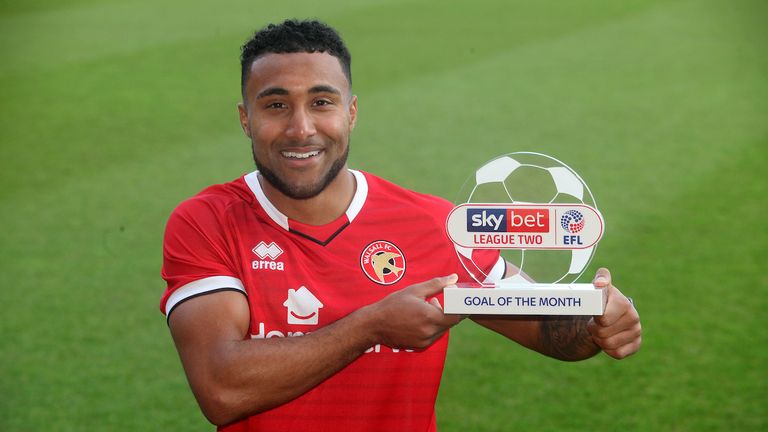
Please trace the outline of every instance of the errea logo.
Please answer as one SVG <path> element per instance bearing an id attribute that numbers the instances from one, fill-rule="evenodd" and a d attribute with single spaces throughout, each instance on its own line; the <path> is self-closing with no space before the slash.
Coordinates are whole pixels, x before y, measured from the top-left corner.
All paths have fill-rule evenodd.
<path id="1" fill-rule="evenodd" d="M 262 241 L 252 249 L 252 252 L 258 256 L 259 260 L 252 260 L 252 270 L 271 270 L 284 271 L 284 263 L 281 261 L 274 261 L 283 254 L 283 250 L 275 242 L 271 242 L 268 244 Z"/>
<path id="2" fill-rule="evenodd" d="M 252 252 L 256 254 L 260 259 L 264 259 L 268 257 L 272 260 L 274 260 L 280 256 L 284 251 L 274 242 L 269 243 L 268 246 L 263 240 L 259 244 L 252 249 Z"/>

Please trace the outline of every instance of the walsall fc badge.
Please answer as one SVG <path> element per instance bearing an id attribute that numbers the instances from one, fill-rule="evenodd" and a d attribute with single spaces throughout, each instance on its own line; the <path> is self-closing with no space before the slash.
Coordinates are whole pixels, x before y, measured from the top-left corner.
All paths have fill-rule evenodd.
<path id="1" fill-rule="evenodd" d="M 361 268 L 366 276 L 374 282 L 383 285 L 390 285 L 399 281 L 405 273 L 406 266 L 405 257 L 401 250 L 391 242 L 380 240 L 371 243 L 366 246 L 361 254 L 360 261 Z"/>

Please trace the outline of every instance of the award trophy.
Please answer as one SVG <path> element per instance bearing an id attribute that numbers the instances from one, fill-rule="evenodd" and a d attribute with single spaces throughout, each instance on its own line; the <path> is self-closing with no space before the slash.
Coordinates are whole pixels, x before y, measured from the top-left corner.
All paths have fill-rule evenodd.
<path id="1" fill-rule="evenodd" d="M 580 176 L 568 166 L 553 157 L 534 152 L 517 152 L 498 157 L 484 164 L 466 182 L 459 196 L 460 203 L 450 213 L 446 222 L 446 229 L 461 263 L 476 282 L 459 284 L 444 289 L 444 309 L 446 313 L 508 315 L 603 315 L 606 290 L 596 288 L 590 283 L 575 283 L 589 264 L 604 230 L 604 222 L 589 188 Z M 505 261 L 497 260 L 497 250 Z"/>

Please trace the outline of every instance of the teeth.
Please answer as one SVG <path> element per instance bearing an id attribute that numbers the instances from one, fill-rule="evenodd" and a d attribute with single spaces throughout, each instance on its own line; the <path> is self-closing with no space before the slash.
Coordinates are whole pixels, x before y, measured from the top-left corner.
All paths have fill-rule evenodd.
<path id="1" fill-rule="evenodd" d="M 313 151 L 305 153 L 300 153 L 294 152 L 284 151 L 283 150 L 282 155 L 289 158 L 301 159 L 305 159 L 317 155 L 321 152 L 317 151 Z"/>

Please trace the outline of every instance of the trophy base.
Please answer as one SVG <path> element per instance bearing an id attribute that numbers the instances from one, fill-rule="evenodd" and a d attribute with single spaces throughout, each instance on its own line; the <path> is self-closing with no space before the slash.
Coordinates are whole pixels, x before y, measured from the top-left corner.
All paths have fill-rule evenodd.
<path id="1" fill-rule="evenodd" d="M 448 314 L 491 315 L 599 315 L 604 314 L 605 290 L 595 288 L 591 283 L 563 284 L 530 284 L 506 283 L 502 281 L 494 286 L 471 284 L 458 284 L 454 287 L 444 288 L 444 312 Z"/>

